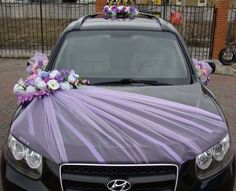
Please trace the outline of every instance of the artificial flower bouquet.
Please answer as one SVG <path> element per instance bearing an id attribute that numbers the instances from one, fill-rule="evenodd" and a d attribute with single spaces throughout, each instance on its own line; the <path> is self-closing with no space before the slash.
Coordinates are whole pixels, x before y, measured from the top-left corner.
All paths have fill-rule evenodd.
<path id="1" fill-rule="evenodd" d="M 89 83 L 87 80 L 80 79 L 79 75 L 73 70 L 69 70 L 65 69 L 59 70 L 47 71 L 45 70 L 48 62 L 47 56 L 41 53 L 37 53 L 29 60 L 27 70 L 26 70 L 29 74 L 26 80 L 20 79 L 15 85 L 13 89 L 14 92 L 17 96 L 18 101 L 22 104 L 31 102 L 34 97 L 38 97 L 40 98 L 46 95 L 49 95 L 58 90 L 66 90 L 70 89 L 77 88 L 82 85 L 85 85 Z"/>
<path id="2" fill-rule="evenodd" d="M 114 5 L 110 6 L 106 5 L 104 8 L 104 12 L 107 17 L 110 18 L 120 18 L 122 19 L 129 18 L 131 19 L 137 17 L 138 13 L 138 11 L 135 7 L 131 6 L 122 6 L 124 5 L 120 6 Z"/>
<path id="3" fill-rule="evenodd" d="M 132 6 L 127 6 L 127 2 L 124 0 L 123 5 L 121 5 L 121 0 L 119 0 L 117 3 L 117 5 L 113 5 L 112 6 L 113 2 L 112 0 L 109 5 L 106 5 L 103 10 L 107 18 L 118 19 L 124 19 L 128 18 L 130 19 L 134 18 L 138 16 L 138 12 L 137 8 L 135 8 L 133 3 L 132 0 L 131 1 Z"/>
<path id="4" fill-rule="evenodd" d="M 205 61 L 199 61 L 195 59 L 191 59 L 193 60 L 193 63 L 195 67 L 197 74 L 201 81 L 204 85 L 207 85 L 210 79 L 210 75 L 212 71 L 212 69 L 209 64 Z"/>

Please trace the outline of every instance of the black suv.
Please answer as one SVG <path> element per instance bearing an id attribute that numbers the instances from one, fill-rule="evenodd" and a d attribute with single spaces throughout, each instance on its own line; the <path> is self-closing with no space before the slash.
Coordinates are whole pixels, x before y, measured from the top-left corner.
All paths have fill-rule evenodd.
<path id="1" fill-rule="evenodd" d="M 90 81 L 91 85 L 119 91 L 160 98 L 197 108 L 218 115 L 227 127 L 227 123 L 219 106 L 213 96 L 201 82 L 197 75 L 186 46 L 182 38 L 171 24 L 151 15 L 140 13 L 138 17 L 133 19 L 107 19 L 98 14 L 86 16 L 76 21 L 72 22 L 62 34 L 50 57 L 48 70 L 67 68 L 72 68 L 82 76 Z M 216 144 L 208 143 L 208 149 L 181 164 L 177 162 L 157 162 L 153 161 L 149 163 L 126 163 L 111 156 L 111 161 L 107 163 L 97 163 L 74 161 L 64 164 L 58 164 L 42 155 L 40 167 L 33 169 L 25 163 L 14 160 L 8 148 L 9 139 L 21 143 L 10 135 L 6 142 L 1 164 L 2 180 L 4 191 L 19 191 L 23 190 L 36 191 L 144 191 L 233 191 L 235 176 L 235 159 L 232 147 L 229 128 Z M 19 107 L 14 116 L 12 122 L 16 119 L 25 108 Z M 161 154 L 157 145 L 153 144 L 148 146 L 156 147 L 156 153 L 157 159 Z M 83 155 L 79 149 L 75 149 L 74 154 Z M 196 136 L 191 138 L 196 141 Z M 222 155 L 222 149 L 226 150 Z M 188 153 L 183 150 L 184 155 Z"/>

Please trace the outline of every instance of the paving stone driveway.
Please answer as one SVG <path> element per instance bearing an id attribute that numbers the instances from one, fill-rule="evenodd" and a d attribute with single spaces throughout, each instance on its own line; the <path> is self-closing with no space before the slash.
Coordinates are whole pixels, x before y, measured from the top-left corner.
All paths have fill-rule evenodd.
<path id="1" fill-rule="evenodd" d="M 8 130 L 9 124 L 10 119 L 16 107 L 16 99 L 12 92 L 12 88 L 14 84 L 20 77 L 24 77 L 25 73 L 26 65 L 26 60 L 8 59 L 0 59 L 0 149 L 2 148 L 2 144 L 4 140 Z M 213 75 L 209 87 L 216 97 L 216 98 L 220 103 L 227 117 L 228 121 L 230 125 L 233 136 L 233 142 L 236 147 L 236 77 L 232 77 L 217 75 Z M 2 190 L 0 186 L 0 191 Z"/>

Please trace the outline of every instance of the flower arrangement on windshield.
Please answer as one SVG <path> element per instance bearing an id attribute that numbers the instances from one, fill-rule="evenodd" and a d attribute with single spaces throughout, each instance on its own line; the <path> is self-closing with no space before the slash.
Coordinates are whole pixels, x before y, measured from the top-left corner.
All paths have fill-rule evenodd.
<path id="1" fill-rule="evenodd" d="M 85 85 L 89 84 L 89 81 L 80 79 L 79 75 L 73 70 L 65 70 L 67 69 L 49 71 L 45 71 L 48 61 L 46 55 L 39 53 L 37 53 L 29 60 L 27 70 L 26 70 L 29 74 L 26 80 L 20 79 L 14 86 L 13 90 L 16 95 L 18 100 L 21 104 L 28 103 L 32 101 L 34 97 L 42 97 L 46 95 L 49 95 L 58 90 L 62 90 L 75 89 L 81 86 L 81 85 Z"/>

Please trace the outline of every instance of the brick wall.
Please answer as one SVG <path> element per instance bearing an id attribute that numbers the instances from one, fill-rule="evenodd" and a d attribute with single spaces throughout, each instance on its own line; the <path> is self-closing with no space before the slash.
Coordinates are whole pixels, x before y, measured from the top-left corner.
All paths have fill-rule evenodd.
<path id="1" fill-rule="evenodd" d="M 107 1 L 108 0 L 96 0 L 96 12 L 99 13 L 97 12 L 102 12 L 105 5 L 106 5 Z"/>
<path id="2" fill-rule="evenodd" d="M 218 59 L 218 56 L 221 49 L 224 48 L 225 44 L 226 34 L 227 36 L 228 22 L 228 14 L 230 2 L 230 0 L 218 0 L 217 4 L 216 21 L 214 38 L 213 49 L 213 56 L 212 54 L 213 59 Z"/>

